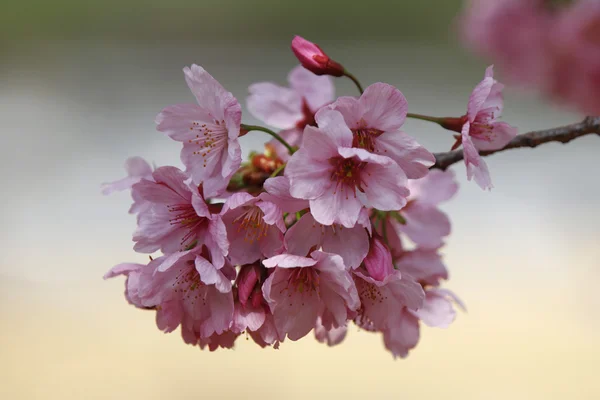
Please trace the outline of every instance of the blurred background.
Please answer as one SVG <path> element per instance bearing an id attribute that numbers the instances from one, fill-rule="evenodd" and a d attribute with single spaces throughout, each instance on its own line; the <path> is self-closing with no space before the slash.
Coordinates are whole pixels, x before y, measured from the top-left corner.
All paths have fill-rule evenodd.
<path id="1" fill-rule="evenodd" d="M 121 261 L 145 261 L 146 256 L 133 253 L 131 236 L 136 220 L 126 212 L 131 202 L 127 193 L 101 197 L 99 184 L 123 177 L 123 161 L 137 154 L 159 165 L 179 165 L 179 145 L 155 131 L 154 117 L 165 105 L 194 101 L 185 84 L 181 68 L 192 63 L 201 64 L 243 103 L 252 82 L 270 80 L 283 84 L 295 61 L 288 47 L 293 34 L 300 34 L 318 43 L 367 85 L 380 80 L 398 86 L 408 98 L 410 111 L 433 115 L 462 115 L 471 89 L 482 79 L 485 64 L 463 51 L 456 39 L 456 17 L 462 5 L 460 0 L 281 1 L 277 0 L 115 0 L 93 1 L 69 0 L 3 0 L 0 16 L 0 167 L 3 179 L 0 213 L 0 399 L 138 399 L 253 398 L 270 399 L 331 398 L 424 399 L 600 399 L 600 381 L 597 376 L 600 353 L 600 296 L 596 293 L 600 271 L 600 237 L 598 137 L 586 136 L 566 146 L 555 144 L 498 154 L 487 159 L 495 186 L 491 194 L 466 181 L 462 163 L 454 167 L 462 187 L 457 197 L 443 207 L 453 219 L 453 232 L 444 251 L 452 279 L 445 285 L 459 294 L 469 307 L 448 330 L 424 328 L 420 344 L 406 360 L 393 360 L 379 336 L 352 329 L 343 345 L 329 349 L 309 336 L 298 342 L 285 342 L 279 350 L 263 350 L 241 337 L 234 350 L 210 353 L 185 345 L 177 332 L 167 336 L 156 329 L 153 313 L 136 310 L 123 299 L 123 278 L 104 282 L 101 275 Z M 571 114 L 516 88 L 507 89 L 505 120 L 525 131 L 578 121 L 582 116 Z M 453 141 L 449 133 L 425 122 L 409 121 L 405 129 L 433 151 L 447 150 Z M 255 133 L 243 137 L 244 150 L 259 149 L 265 137 Z M 337 80 L 338 94 L 356 94 L 350 82 Z M 245 114 L 245 123 L 257 122 Z"/>

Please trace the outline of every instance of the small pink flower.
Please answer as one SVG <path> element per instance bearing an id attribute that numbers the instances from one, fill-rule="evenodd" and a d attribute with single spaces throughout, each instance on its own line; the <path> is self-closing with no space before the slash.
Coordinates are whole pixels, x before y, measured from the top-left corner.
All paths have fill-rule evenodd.
<path id="1" fill-rule="evenodd" d="M 317 249 L 322 248 L 323 251 L 340 255 L 348 268 L 357 268 L 366 256 L 369 250 L 369 237 L 370 223 L 368 218 L 366 212 L 362 213 L 357 224 L 351 228 L 346 228 L 338 224 L 327 226 L 321 224 L 316 221 L 310 212 L 305 214 L 286 232 L 284 241 L 287 252 L 291 254 L 304 256 L 308 255 L 311 249 Z"/>
<path id="2" fill-rule="evenodd" d="M 198 104 L 178 104 L 167 107 L 156 117 L 157 129 L 175 140 L 183 143 L 183 148 L 181 152 L 181 159 L 195 184 L 203 184 L 203 188 L 205 197 L 210 197 L 220 194 L 226 187 L 231 177 L 241 165 L 241 151 L 238 139 L 240 134 L 241 114 L 241 106 L 231 93 L 226 91 L 213 77 L 200 66 L 192 65 L 191 68 L 184 68 L 185 78 L 190 89 L 196 98 Z"/>
<path id="3" fill-rule="evenodd" d="M 404 221 L 400 221 L 389 214 L 386 219 L 389 229 L 388 234 L 394 230 L 397 234 L 404 233 L 418 246 L 435 249 L 442 246 L 444 238 L 450 234 L 451 228 L 450 221 L 447 215 L 438 208 L 439 204 L 452 198 L 458 190 L 458 184 L 455 179 L 452 171 L 431 170 L 426 177 L 416 180 L 409 180 L 408 187 L 411 193 L 408 199 L 408 204 L 399 212 Z"/>
<path id="4" fill-rule="evenodd" d="M 547 35 L 552 51 L 552 57 L 547 60 L 547 64 L 551 66 L 551 74 L 546 85 L 549 93 L 560 101 L 576 107 L 582 112 L 589 115 L 600 115 L 600 3 L 595 0 L 579 0 L 555 15 L 555 26 Z"/>
<path id="5" fill-rule="evenodd" d="M 503 148 L 517 135 L 517 129 L 503 122 L 498 122 L 497 118 L 501 115 L 503 108 L 502 90 L 504 86 L 496 81 L 493 77 L 493 66 L 487 68 L 484 80 L 477 85 L 470 96 L 466 118 L 461 133 L 461 140 L 464 150 L 464 159 L 467 170 L 467 177 L 469 181 L 474 177 L 477 184 L 483 189 L 492 189 L 492 185 L 487 165 L 479 154 L 478 150 L 491 150 Z"/>
<path id="6" fill-rule="evenodd" d="M 375 279 L 367 269 L 362 267 L 354 272 L 354 279 L 361 303 L 361 307 L 358 311 L 355 323 L 366 330 L 375 331 L 384 331 L 388 329 L 392 329 L 394 321 L 393 316 L 405 307 L 411 310 L 417 310 L 422 306 L 425 295 L 421 285 L 408 275 L 405 276 L 391 265 L 380 265 L 377 269 L 373 264 L 370 269 L 375 272 L 378 277 L 384 276 L 383 279 Z M 380 261 L 391 263 L 391 258 L 380 257 Z"/>
<path id="7" fill-rule="evenodd" d="M 230 243 L 229 252 L 229 258 L 234 265 L 250 264 L 258 260 L 262 257 L 271 257 L 283 251 L 283 233 L 286 229 L 283 219 L 283 213 L 277 205 L 268 201 L 264 201 L 247 193 L 239 192 L 229 197 L 223 207 L 221 214 L 227 231 L 227 235 Z"/>
<path id="8" fill-rule="evenodd" d="M 299 36 L 295 36 L 292 41 L 291 47 L 293 52 L 304 68 L 305 68 L 317 75 L 329 75 L 337 77 L 343 76 L 345 72 L 344 67 L 330 58 L 319 46 Z"/>
<path id="9" fill-rule="evenodd" d="M 353 139 L 352 146 L 365 149 L 370 152 L 392 158 L 403 170 L 410 179 L 420 178 L 426 175 L 429 167 L 435 163 L 435 157 L 427 150 L 416 142 L 413 138 L 400 130 L 405 121 L 408 108 L 406 99 L 402 93 L 393 86 L 383 83 L 376 83 L 366 88 L 363 94 L 357 99 L 353 97 L 340 97 L 332 104 L 317 114 L 317 123 L 321 115 L 330 111 L 326 109 L 337 110 L 342 114 L 347 125 L 353 133 Z"/>
<path id="10" fill-rule="evenodd" d="M 218 214 L 213 214 L 196 187 L 186 183 L 188 176 L 175 167 L 165 166 L 156 169 L 152 175 L 152 180 L 142 180 L 133 186 L 132 191 L 134 198 L 138 198 L 143 205 L 143 209 L 138 213 L 138 227 L 132 239 L 136 242 L 134 249 L 139 252 L 150 253 L 160 249 L 165 253 L 170 253 L 185 250 L 191 247 L 206 245 L 210 252 L 218 269 L 222 266 L 229 247 L 225 227 Z"/>
<path id="11" fill-rule="evenodd" d="M 356 310 L 359 306 L 359 299 L 351 275 L 347 271 L 340 256 L 319 251 L 314 251 L 309 258 L 285 254 L 273 257 L 263 261 L 266 268 L 275 268 L 263 285 L 263 294 L 273 314 L 275 326 L 281 336 L 287 335 L 290 340 L 297 340 L 304 336 L 314 328 L 318 317 L 322 317 L 323 323 L 326 329 L 343 326 L 348 318 L 348 311 Z"/>
<path id="12" fill-rule="evenodd" d="M 288 75 L 289 87 L 283 87 L 271 82 L 262 82 L 253 84 L 249 87 L 250 95 L 247 100 L 247 106 L 250 113 L 259 120 L 267 124 L 283 130 L 279 134 L 292 146 L 300 146 L 303 128 L 308 125 L 316 126 L 314 114 L 320 108 L 334 99 L 334 87 L 330 77 L 316 75 L 301 66 L 297 66 Z M 288 150 L 278 141 L 274 139 L 268 142 L 267 146 L 274 151 L 279 158 L 285 161 L 289 158 Z"/>
<path id="13" fill-rule="evenodd" d="M 466 43 L 477 52 L 493 60 L 512 81 L 532 86 L 542 84 L 550 71 L 549 64 L 549 45 L 548 41 L 549 33 L 555 29 L 554 19 L 545 4 L 545 0 L 471 0 L 465 14 L 459 22 Z"/>
<path id="14" fill-rule="evenodd" d="M 307 126 L 304 133 L 303 146 L 290 159 L 285 170 L 285 175 L 290 181 L 290 194 L 296 198 L 309 200 L 311 212 L 316 221 L 324 225 L 331 225 L 337 223 L 349 228 L 354 227 L 361 211 L 365 207 L 372 207 L 381 210 L 398 210 L 404 206 L 409 192 L 406 187 L 407 179 L 402 169 L 390 158 L 370 153 L 364 149 L 352 148 L 353 134 L 346 125 L 341 114 L 333 110 L 322 115 L 319 121 L 319 129 Z"/>
<path id="15" fill-rule="evenodd" d="M 131 264 L 120 264 L 107 273 L 106 278 L 121 274 L 127 276 L 126 296 L 130 302 L 139 307 L 157 309 L 157 327 L 166 332 L 171 332 L 181 325 L 183 338 L 186 343 L 197 344 L 215 334 L 220 335 L 227 331 L 232 323 L 234 309 L 231 280 L 212 264 L 208 252 L 185 251 L 154 259 L 146 266 Z M 224 270 L 232 268 L 228 265 Z"/>

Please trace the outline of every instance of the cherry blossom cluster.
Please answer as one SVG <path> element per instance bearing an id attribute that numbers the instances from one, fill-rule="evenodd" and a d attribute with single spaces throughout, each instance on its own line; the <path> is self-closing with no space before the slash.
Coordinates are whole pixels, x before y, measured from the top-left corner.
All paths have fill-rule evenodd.
<path id="1" fill-rule="evenodd" d="M 494 61 L 513 82 L 539 89 L 544 93 L 586 114 L 600 115 L 600 21 L 600 1 L 596 0 L 471 0 L 460 22 L 467 44 L 477 52 Z"/>
<path id="2" fill-rule="evenodd" d="M 463 145 L 468 178 L 473 178 L 484 189 L 491 188 L 489 172 L 478 150 L 503 148 L 516 134 L 516 129 L 498 119 L 503 109 L 502 85 L 494 79 L 491 66 L 470 96 L 463 116 L 440 118 L 408 113 L 407 100 L 399 89 L 385 83 L 374 83 L 363 90 L 357 79 L 314 44 L 298 36 L 292 42 L 292 49 L 301 64 L 291 70 L 286 87 L 268 81 L 250 85 L 246 108 L 252 116 L 280 132 L 261 126 L 242 124 L 242 109 L 237 99 L 199 65 L 184 68 L 185 79 L 198 104 L 177 104 L 164 108 L 156 118 L 157 130 L 182 144 L 181 157 L 185 170 L 170 165 L 154 168 L 137 156 L 126 161 L 128 177 L 105 185 L 104 192 L 131 190 L 133 202 L 129 212 L 137 214 L 137 228 L 133 235 L 134 251 L 154 255 L 147 264 L 125 263 L 113 267 L 105 277 L 126 276 L 125 297 L 134 307 L 155 310 L 158 329 L 169 333 L 180 327 L 184 342 L 212 350 L 232 347 L 239 336 L 251 337 L 258 345 L 278 347 L 286 338 L 294 342 L 313 331 L 318 340 L 334 346 L 342 341 L 351 322 L 362 330 L 382 333 L 385 346 L 394 356 L 404 357 L 417 345 L 421 326 L 446 327 L 455 319 L 455 305 L 462 307 L 460 300 L 440 284 L 449 277 L 439 252 L 450 232 L 450 219 L 438 207 L 457 193 L 458 185 L 451 171 L 434 170 L 435 156 L 402 130 L 407 117 L 432 121 L 456 133 L 454 148 Z M 239 137 L 257 129 L 273 136 L 261 153 L 253 152 L 246 161 L 242 160 Z M 357 84 L 361 96 L 335 96 L 332 77 L 348 77 Z"/>

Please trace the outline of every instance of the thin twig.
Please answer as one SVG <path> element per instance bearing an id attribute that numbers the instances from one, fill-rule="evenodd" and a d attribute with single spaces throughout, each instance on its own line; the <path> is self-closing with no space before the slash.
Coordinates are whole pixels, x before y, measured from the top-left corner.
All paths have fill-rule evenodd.
<path id="1" fill-rule="evenodd" d="M 588 117 L 581 122 L 575 124 L 554 128 L 526 133 L 518 135 L 503 148 L 498 150 L 480 151 L 480 156 L 487 156 L 492 154 L 510 149 L 527 147 L 534 148 L 542 144 L 552 142 L 560 142 L 565 144 L 579 137 L 591 134 L 596 134 L 600 135 L 600 117 Z M 453 164 L 463 160 L 463 150 L 456 150 L 451 152 L 435 153 L 436 163 L 430 168 L 444 170 Z"/>

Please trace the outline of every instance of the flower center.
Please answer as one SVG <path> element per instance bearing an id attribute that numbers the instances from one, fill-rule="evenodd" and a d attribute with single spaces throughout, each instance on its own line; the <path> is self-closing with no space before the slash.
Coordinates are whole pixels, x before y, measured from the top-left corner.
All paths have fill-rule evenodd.
<path id="1" fill-rule="evenodd" d="M 307 267 L 302 268 L 293 268 L 288 278 L 288 284 L 282 291 L 288 290 L 290 297 L 292 292 L 296 292 L 302 294 L 306 293 L 312 296 L 312 292 L 318 292 L 320 280 L 318 271 L 313 268 Z"/>
<path id="2" fill-rule="evenodd" d="M 172 285 L 175 293 L 179 293 L 183 300 L 189 300 L 191 304 L 200 299 L 206 306 L 205 297 L 199 291 L 199 289 L 205 286 L 194 266 L 194 261 L 188 260 L 185 267 L 181 267 Z"/>
<path id="3" fill-rule="evenodd" d="M 329 162 L 333 167 L 330 177 L 331 181 L 336 183 L 334 194 L 339 190 L 344 191 L 348 199 L 348 191 L 352 191 L 355 198 L 356 196 L 356 189 L 364 193 L 363 185 L 367 187 L 367 185 L 362 178 L 362 174 L 367 163 L 356 161 L 353 159 L 347 159 L 340 157 L 330 158 Z"/>
<path id="4" fill-rule="evenodd" d="M 257 206 L 252 206 L 239 216 L 232 221 L 239 224 L 238 228 L 238 232 L 245 231 L 244 241 L 252 243 L 259 240 L 267 235 L 268 227 L 263 218 L 265 213 Z"/>
<path id="5" fill-rule="evenodd" d="M 372 305 L 380 304 L 388 298 L 382 294 L 378 286 L 369 282 L 365 281 L 361 279 L 359 284 L 357 284 L 357 289 L 362 302 L 368 302 Z"/>
<path id="6" fill-rule="evenodd" d="M 317 126 L 315 119 L 315 114 L 310 108 L 305 98 L 303 98 L 302 101 L 302 107 L 303 119 L 297 122 L 296 126 L 297 128 L 302 130 L 307 126 Z"/>
<path id="7" fill-rule="evenodd" d="M 361 128 L 352 130 L 353 134 L 353 141 L 352 146 L 357 148 L 361 148 L 366 150 L 370 152 L 375 152 L 376 148 L 376 138 L 383 134 L 383 131 L 377 129 L 371 128 Z"/>
<path id="8" fill-rule="evenodd" d="M 181 239 L 180 245 L 185 248 L 191 245 L 196 238 L 196 236 L 202 225 L 208 219 L 198 216 L 196 212 L 191 204 L 173 204 L 167 206 L 169 213 L 174 213 L 173 218 L 169 219 L 170 225 L 179 227 L 185 231 L 185 232 Z"/>
<path id="9" fill-rule="evenodd" d="M 215 120 L 211 123 L 192 122 L 189 130 L 196 133 L 195 138 L 189 139 L 187 143 L 196 143 L 200 148 L 192 154 L 203 156 L 205 168 L 207 165 L 207 160 L 210 156 L 215 154 L 218 150 L 225 147 L 228 139 L 228 132 L 224 120 Z"/>

